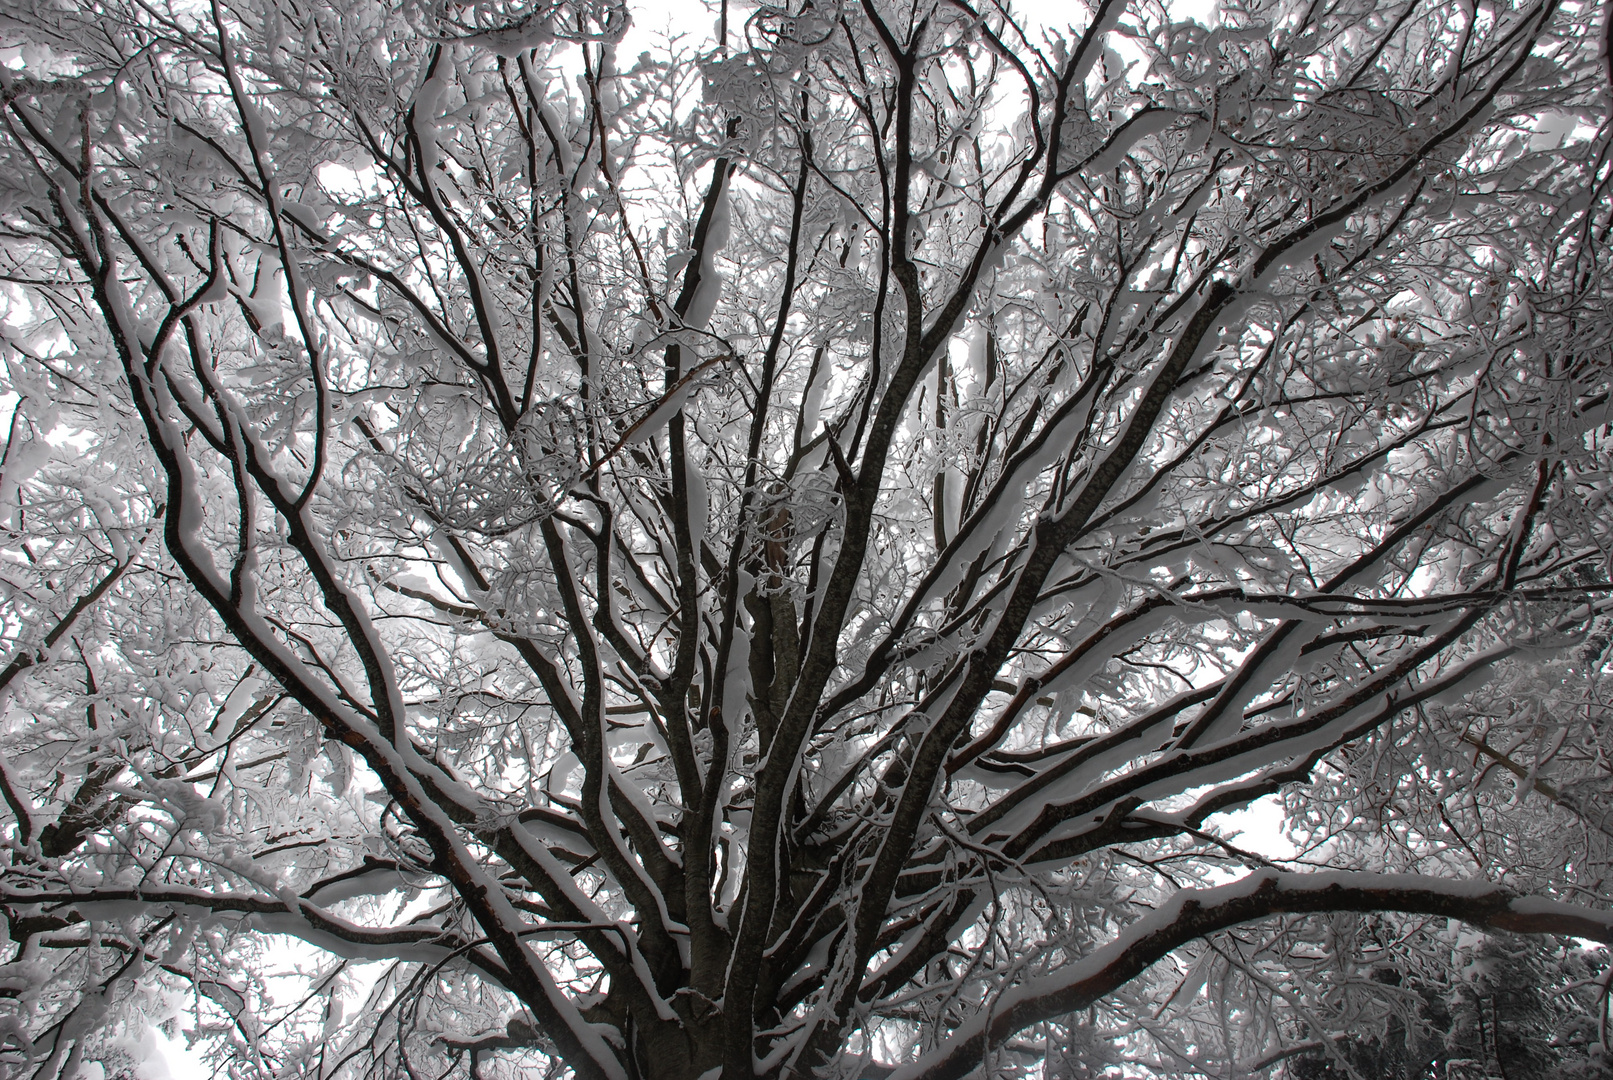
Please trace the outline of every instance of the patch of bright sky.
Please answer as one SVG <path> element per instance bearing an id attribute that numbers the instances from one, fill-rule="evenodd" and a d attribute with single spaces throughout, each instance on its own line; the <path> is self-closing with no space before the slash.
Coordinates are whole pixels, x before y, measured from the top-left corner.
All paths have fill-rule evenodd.
<path id="1" fill-rule="evenodd" d="M 150 1027 L 147 1033 L 148 1042 L 141 1044 L 148 1049 L 136 1070 L 137 1080 L 205 1080 L 213 1075 L 199 1055 L 192 1052 L 182 1041 L 170 1038 L 158 1028 Z"/>
<path id="2" fill-rule="evenodd" d="M 1285 833 L 1286 818 L 1278 795 L 1267 795 L 1241 809 L 1213 815 L 1209 820 L 1209 825 L 1218 835 L 1239 847 L 1270 859 L 1279 861 L 1296 857 L 1300 850 Z"/>

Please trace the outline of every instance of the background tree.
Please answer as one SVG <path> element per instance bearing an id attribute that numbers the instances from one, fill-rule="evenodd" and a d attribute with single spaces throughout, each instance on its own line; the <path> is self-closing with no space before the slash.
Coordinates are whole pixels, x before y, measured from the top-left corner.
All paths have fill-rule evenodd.
<path id="1" fill-rule="evenodd" d="M 12 426 L 4 463 L 6 692 L 5 1061 L 30 1076 L 73 1075 L 135 1017 L 136 987 L 174 987 L 213 1053 L 240 1075 L 568 1071 L 582 1077 L 1101 1075 L 1112 1066 L 1249 1075 L 1321 1046 L 1387 992 L 1363 972 L 1356 912 L 1436 938 L 1443 922 L 1613 940 L 1613 922 L 1585 865 L 1509 884 L 1393 818 L 1352 848 L 1333 815 L 1372 796 L 1372 761 L 1411 756 L 1413 788 L 1516 775 L 1536 789 L 1566 743 L 1529 752 L 1444 713 L 1508 659 L 1582 645 L 1607 610 L 1608 128 L 1593 9 L 1584 3 L 1225 3 L 1207 27 L 1145 0 L 1101 0 L 1079 30 L 1039 32 L 1005 9 L 961 0 L 733 8 L 716 49 L 615 56 L 629 13 L 609 3 L 148 3 L 6 4 L 1 183 Z M 1341 841 L 1285 871 L 1219 836 L 1214 815 L 1315 778 L 1288 797 Z M 287 935 L 304 943 L 294 987 L 276 974 Z M 1445 768 L 1474 749 L 1482 779 Z"/>
<path id="2" fill-rule="evenodd" d="M 1476 874 L 1523 891 L 1557 892 L 1605 902 L 1608 833 L 1604 634 L 1598 629 L 1585 647 L 1551 657 L 1504 662 L 1487 685 L 1459 702 L 1426 705 L 1332 759 L 1311 790 L 1289 792 L 1298 838 L 1331 861 L 1423 872 Z M 1571 943 L 1543 950 L 1520 939 L 1457 933 L 1386 935 L 1377 927 L 1364 937 L 1363 968 L 1395 990 L 1342 1050 L 1362 1075 L 1422 1076 L 1431 1068 L 1478 1076 L 1606 1075 L 1607 978 Z M 1295 1076 L 1326 1077 L 1349 1074 L 1320 1054 L 1296 1063 Z"/>

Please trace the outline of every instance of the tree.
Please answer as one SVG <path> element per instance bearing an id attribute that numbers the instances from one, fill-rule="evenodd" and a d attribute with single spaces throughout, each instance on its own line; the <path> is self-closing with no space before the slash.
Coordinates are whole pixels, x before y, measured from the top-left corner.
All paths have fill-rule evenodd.
<path id="1" fill-rule="evenodd" d="M 184 989 L 200 1036 L 240 1075 L 565 1071 L 588 1077 L 1099 1075 L 1114 1066 L 1250 1075 L 1331 1040 L 1361 997 L 1341 940 L 1360 912 L 1613 941 L 1596 882 L 1567 873 L 1526 898 L 1431 848 L 1409 869 L 1377 847 L 1337 848 L 1331 870 L 1277 869 L 1218 833 L 1215 815 L 1284 789 L 1324 818 L 1367 751 L 1387 740 L 1434 760 L 1486 736 L 1435 721 L 1509 658 L 1583 647 L 1608 610 L 1609 131 L 1594 5 L 1227 1 L 1206 27 L 1148 0 L 1100 0 L 1081 29 L 1036 31 L 1005 7 L 940 0 L 723 8 L 721 40 L 616 59 L 629 12 L 611 3 L 92 0 L 4 7 L 4 338 L 14 410 L 5 460 L 5 750 L 8 1069 L 71 1076 L 131 1013 L 135 985 Z M 274 973 L 287 935 L 304 943 L 295 990 Z"/>
<path id="2" fill-rule="evenodd" d="M 1319 1050 L 1294 1058 L 1289 1075 L 1296 1080 L 1329 1080 L 1354 1075 L 1396 1080 L 1433 1076 L 1496 1077 L 1604 1077 L 1609 1074 L 1600 1048 L 1584 1029 L 1585 1016 L 1570 995 L 1563 1009 L 1563 990 L 1595 981 L 1584 977 L 1584 957 L 1571 950 L 1547 959 L 1528 942 L 1506 940 L 1505 935 L 1467 943 L 1457 951 L 1464 963 L 1450 976 L 1434 982 L 1402 979 L 1400 971 L 1385 967 L 1375 972 L 1385 985 L 1400 988 L 1401 1008 L 1390 1012 L 1382 1030 L 1363 1035 L 1349 1034 L 1324 1053 Z M 1556 972 L 1541 959 L 1557 960 Z"/>

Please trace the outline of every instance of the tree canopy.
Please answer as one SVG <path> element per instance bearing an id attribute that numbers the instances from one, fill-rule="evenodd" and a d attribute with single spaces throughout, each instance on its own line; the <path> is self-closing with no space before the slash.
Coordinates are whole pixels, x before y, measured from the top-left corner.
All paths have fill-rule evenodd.
<path id="1" fill-rule="evenodd" d="M 1608 688 L 1613 211 L 1605 15 L 1586 0 L 1226 0 L 1194 20 L 1155 0 L 1103 0 L 1045 27 L 998 0 L 723 0 L 716 30 L 617 55 L 636 17 L 615 0 L 8 0 L 0 5 L 0 346 L 9 432 L 0 469 L 0 794 L 4 794 L 0 1069 L 43 1080 L 109 1069 L 143 1024 L 177 1021 L 230 1076 L 635 1078 L 1317 1076 L 1528 1060 L 1595 1073 L 1607 1048 L 1608 958 L 1569 939 L 1610 942 Z M 1278 795 L 1300 852 L 1288 861 L 1245 849 L 1220 815 Z"/>

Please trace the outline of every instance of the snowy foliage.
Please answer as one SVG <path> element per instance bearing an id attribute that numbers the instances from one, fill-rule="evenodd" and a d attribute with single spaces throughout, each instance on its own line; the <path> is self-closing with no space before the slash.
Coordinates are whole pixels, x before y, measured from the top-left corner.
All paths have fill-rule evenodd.
<path id="1" fill-rule="evenodd" d="M 137 1059 L 157 1024 L 234 1076 L 902 1077 L 1349 1076 L 1390 1068 L 1518 1076 L 1521 1060 L 1606 1076 L 1608 957 L 1569 939 L 1612 942 L 1613 730 L 1605 711 L 1613 556 L 1613 163 L 1602 9 L 1581 0 L 1224 0 L 1204 24 L 1152 0 L 1105 0 L 1046 30 L 992 0 L 818 0 L 721 8 L 722 37 L 617 55 L 634 15 L 614 1 L 8 0 L 0 4 L 0 400 L 10 415 L 0 476 L 0 861 L 0 1073 L 63 1080 Z M 1248 852 L 1221 815 L 1279 795 L 1299 854 Z"/>

